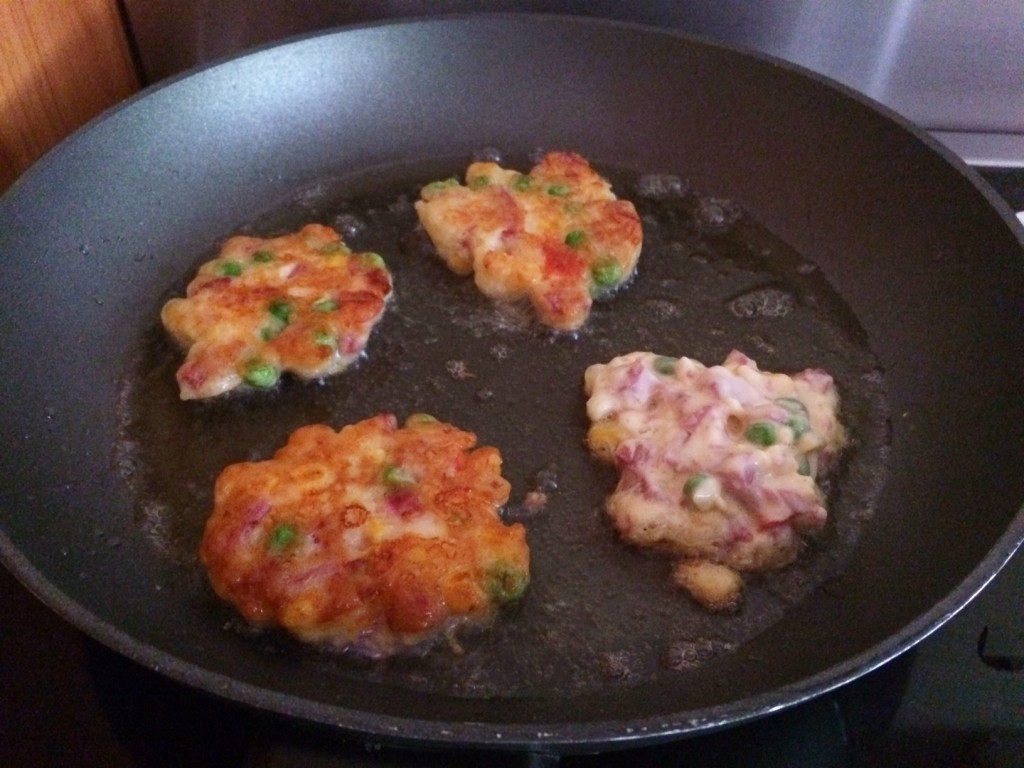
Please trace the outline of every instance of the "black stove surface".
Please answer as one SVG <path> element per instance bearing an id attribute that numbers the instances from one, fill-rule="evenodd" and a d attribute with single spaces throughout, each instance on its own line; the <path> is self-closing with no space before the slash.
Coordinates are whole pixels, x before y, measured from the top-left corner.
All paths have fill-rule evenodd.
<path id="1" fill-rule="evenodd" d="M 973 766 L 977 768 L 1024 768 L 1024 552 L 1018 553 L 983 592 L 951 620 L 909 652 L 835 692 L 762 720 L 703 736 L 665 744 L 598 755 L 561 757 L 490 752 L 414 751 L 344 739 L 337 734 L 259 712 L 194 691 L 140 667 L 97 644 L 49 612 L 0 568 L 0 766 L 85 766 L 157 768 L 173 766 L 259 768 L 358 766 L 368 768 L 463 766 L 563 765 L 572 768 L 670 766 L 744 767 L 775 766 Z M 984 169 L 983 174 L 1016 211 L 1024 210 L 1024 169 Z"/>

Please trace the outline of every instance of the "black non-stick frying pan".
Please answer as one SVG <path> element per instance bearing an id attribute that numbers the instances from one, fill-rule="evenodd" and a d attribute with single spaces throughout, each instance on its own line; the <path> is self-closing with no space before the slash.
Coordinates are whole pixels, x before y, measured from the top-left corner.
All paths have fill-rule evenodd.
<path id="1" fill-rule="evenodd" d="M 691 734 L 767 714 L 827 691 L 889 660 L 939 626 L 986 584 L 1024 538 L 1024 397 L 1024 265 L 1021 226 L 975 174 L 913 127 L 849 91 L 772 60 L 633 25 L 553 17 L 477 16 L 350 29 L 269 48 L 162 85 L 106 114 L 49 154 L 0 201 L 0 340 L 5 379 L 0 462 L 0 553 L 6 566 L 55 611 L 102 642 L 173 679 L 258 707 L 393 741 L 587 750 Z M 307 649 L 273 632 L 252 632 L 212 596 L 194 554 L 216 476 L 224 463 L 269 455 L 297 425 L 321 421 L 337 426 L 383 411 L 431 411 L 501 448 L 514 494 L 505 515 L 525 522 L 533 555 L 533 585 L 523 604 L 462 646 L 376 664 Z M 714 617 L 695 608 L 669 584 L 667 560 L 618 543 L 600 508 L 616 478 L 585 453 L 582 373 L 588 364 L 640 348 L 716 362 L 737 347 L 772 371 L 824 366 L 838 381 L 851 442 L 828 486 L 831 524 L 790 569 L 750 580 L 739 613 Z M 172 374 L 180 356 L 159 330 L 158 309 L 230 233 L 280 233 L 308 220 L 338 226 L 354 246 L 382 252 L 395 274 L 396 299 L 359 366 L 325 383 L 284 382 L 279 390 L 208 403 L 178 402 Z M 515 310 L 498 309 L 433 259 L 416 228 L 411 204 L 421 184 L 488 156 L 523 168 L 545 148 L 572 149 L 588 157 L 643 214 L 646 240 L 638 277 L 576 336 L 547 334 Z M 521 502 L 536 487 L 549 495 L 539 512 Z"/>

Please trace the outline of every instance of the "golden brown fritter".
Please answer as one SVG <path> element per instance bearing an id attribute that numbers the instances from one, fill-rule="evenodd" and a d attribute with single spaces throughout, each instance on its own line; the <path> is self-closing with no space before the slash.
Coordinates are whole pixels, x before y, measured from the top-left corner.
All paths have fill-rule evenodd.
<path id="1" fill-rule="evenodd" d="M 301 639 L 375 657 L 386 656 L 429 639 L 463 621 L 485 623 L 493 618 L 499 605 L 520 599 L 529 584 L 529 553 L 522 524 L 504 525 L 497 512 L 509 496 L 509 484 L 501 475 L 501 456 L 494 447 L 476 447 L 476 436 L 423 414 L 412 415 L 400 429 L 394 416 L 382 414 L 336 431 L 325 425 L 300 427 L 271 460 L 230 465 L 216 480 L 213 515 L 208 519 L 200 553 L 215 591 L 255 625 L 279 625 Z"/>
<path id="2" fill-rule="evenodd" d="M 492 162 L 475 162 L 467 169 L 465 186 L 451 180 L 426 184 L 416 205 L 420 221 L 441 257 L 456 274 L 473 276 L 482 293 L 500 301 L 530 300 L 543 324 L 559 330 L 574 330 L 583 325 L 589 315 L 594 297 L 610 293 L 627 281 L 635 269 L 642 245 L 642 225 L 632 203 L 616 199 L 607 181 L 597 174 L 583 157 L 569 152 L 550 152 L 527 175 L 503 168 Z"/>
<path id="3" fill-rule="evenodd" d="M 296 233 L 269 239 L 239 236 L 227 240 L 217 258 L 201 266 L 183 297 L 167 301 L 161 315 L 165 328 L 188 352 L 176 375 L 182 399 L 208 398 L 242 386 L 266 389 L 275 385 L 284 371 L 305 378 L 323 377 L 343 370 L 363 352 L 372 329 L 381 316 L 392 289 L 391 276 L 379 254 L 353 253 L 330 227 L 310 223 Z"/>

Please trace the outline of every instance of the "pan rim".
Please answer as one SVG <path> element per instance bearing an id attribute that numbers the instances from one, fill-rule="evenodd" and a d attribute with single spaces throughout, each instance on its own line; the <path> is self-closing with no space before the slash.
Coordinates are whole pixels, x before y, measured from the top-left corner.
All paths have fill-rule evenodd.
<path id="1" fill-rule="evenodd" d="M 884 103 L 828 75 L 817 72 L 801 64 L 744 45 L 720 43 L 677 28 L 664 28 L 645 23 L 613 18 L 574 15 L 569 13 L 509 11 L 465 11 L 426 15 L 417 15 L 334 26 L 310 32 L 299 33 L 250 47 L 240 52 L 213 58 L 148 85 L 87 121 L 48 150 L 0 195 L 0 206 L 13 197 L 16 189 L 38 174 L 84 135 L 141 101 L 192 78 L 283 48 L 311 43 L 319 39 L 377 29 L 458 23 L 492 23 L 504 20 L 542 24 L 546 22 L 627 29 L 645 34 L 675 38 L 706 49 L 733 53 L 812 80 L 881 115 L 910 133 L 964 176 L 978 189 L 1014 233 L 1020 245 L 1024 248 L 1024 223 L 1006 202 L 976 170 L 940 139 Z"/>
<path id="2" fill-rule="evenodd" d="M 623 722 L 618 720 L 550 723 L 501 723 L 433 721 L 347 708 L 306 699 L 230 678 L 141 642 L 68 597 L 54 585 L 18 551 L 6 534 L 0 530 L 0 561 L 40 601 L 87 636 L 145 668 L 161 674 L 177 682 L 242 705 L 255 706 L 285 717 L 306 720 L 363 738 L 377 738 L 398 746 L 450 746 L 520 750 L 552 749 L 564 754 L 600 748 L 629 748 L 700 735 L 747 723 L 787 710 L 827 694 L 892 661 L 942 627 L 974 599 L 1024 545 L 1024 505 L 1006 532 L 954 591 L 887 640 L 817 674 L 779 688 L 722 705 Z"/>

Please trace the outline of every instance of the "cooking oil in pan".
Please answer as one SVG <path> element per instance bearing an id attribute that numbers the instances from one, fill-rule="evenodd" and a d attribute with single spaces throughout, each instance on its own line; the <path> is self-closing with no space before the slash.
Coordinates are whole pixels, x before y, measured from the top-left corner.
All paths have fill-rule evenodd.
<path id="1" fill-rule="evenodd" d="M 211 249 L 181 266 L 180 291 L 197 265 L 213 256 L 221 239 L 238 232 L 273 236 L 315 221 L 337 227 L 352 248 L 382 253 L 394 276 L 395 299 L 369 341 L 366 356 L 346 372 L 321 382 L 283 381 L 275 391 L 234 395 L 209 402 L 180 402 L 173 373 L 182 358 L 160 329 L 157 316 L 124 380 L 121 414 L 123 427 L 115 464 L 137 499 L 137 521 L 153 542 L 153 556 L 169 559 L 196 585 L 196 605 L 217 604 L 202 580 L 196 553 L 218 472 L 231 462 L 268 458 L 299 425 L 322 422 L 338 428 L 385 410 L 401 416 L 421 410 L 477 433 L 480 443 L 499 447 L 513 492 L 504 514 L 527 525 L 533 580 L 526 599 L 485 632 L 471 631 L 457 646 L 372 664 L 306 648 L 275 631 L 249 637 L 268 652 L 294 654 L 313 675 L 332 675 L 457 696 L 527 696 L 559 690 L 568 696 L 613 685 L 638 686 L 669 677 L 696 674 L 778 622 L 844 567 L 882 485 L 888 432 L 883 378 L 857 320 L 812 260 L 795 253 L 750 219 L 736 202 L 694 193 L 679 176 L 604 169 L 619 196 L 633 199 L 644 222 L 644 248 L 635 279 L 612 298 L 597 303 L 586 326 L 575 334 L 556 334 L 537 326 L 524 308 L 497 306 L 441 264 L 418 228 L 412 204 L 422 183 L 456 174 L 466 160 L 438 160 L 320 182 L 247 222 L 210 235 Z M 839 388 L 850 443 L 827 486 L 830 524 L 789 569 L 748 578 L 743 607 L 734 614 L 712 616 L 671 586 L 669 559 L 620 543 L 602 510 L 605 496 L 615 487 L 615 473 L 589 457 L 584 442 L 587 426 L 582 380 L 586 366 L 638 349 L 718 363 L 733 347 L 748 353 L 765 370 L 794 371 L 816 366 L 831 372 Z M 239 631 L 241 623 L 225 605 L 219 611 L 227 631 Z"/>

